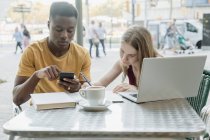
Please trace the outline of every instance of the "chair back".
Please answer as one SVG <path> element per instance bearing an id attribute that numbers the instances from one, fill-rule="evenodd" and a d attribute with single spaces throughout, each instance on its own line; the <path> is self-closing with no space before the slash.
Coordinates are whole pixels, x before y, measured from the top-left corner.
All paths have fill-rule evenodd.
<path id="1" fill-rule="evenodd" d="M 16 116 L 22 112 L 22 110 L 21 106 L 18 106 L 13 103 L 12 105 L 13 107 L 13 116 Z"/>
<path id="2" fill-rule="evenodd" d="M 202 109 L 206 104 L 208 98 L 210 87 L 210 71 L 206 70 L 204 70 L 202 75 L 202 79 L 200 83 L 198 94 L 196 97 L 190 97 L 186 98 L 187 100 L 194 109 L 198 114 L 199 116 Z"/>

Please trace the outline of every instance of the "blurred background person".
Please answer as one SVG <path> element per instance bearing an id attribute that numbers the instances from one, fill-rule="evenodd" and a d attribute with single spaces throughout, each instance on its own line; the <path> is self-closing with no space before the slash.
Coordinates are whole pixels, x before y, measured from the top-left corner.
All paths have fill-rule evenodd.
<path id="1" fill-rule="evenodd" d="M 23 51 L 22 45 L 23 37 L 23 36 L 21 32 L 20 33 L 18 26 L 17 28 L 16 26 L 15 31 L 13 35 L 13 37 L 16 41 L 16 48 L 14 53 L 16 54 L 17 52 L 18 46 L 21 50 L 22 53 Z"/>
<path id="2" fill-rule="evenodd" d="M 96 49 L 96 57 L 99 57 L 99 52 L 98 48 L 99 44 L 99 38 L 97 32 L 97 28 L 95 26 L 95 20 L 94 22 L 92 19 L 91 24 L 88 28 L 88 37 L 90 48 L 89 46 L 89 51 L 91 58 L 93 58 L 92 55 L 92 46 L 95 45 Z"/>
<path id="3" fill-rule="evenodd" d="M 99 25 L 97 29 L 97 33 L 99 38 L 99 40 L 103 48 L 103 52 L 106 57 L 106 51 L 104 42 L 105 40 L 106 35 L 106 31 L 104 27 L 103 27 L 101 22 L 99 22 Z"/>
<path id="4" fill-rule="evenodd" d="M 30 41 L 31 37 L 30 34 L 28 30 L 24 24 L 21 24 L 22 31 L 23 35 L 23 45 L 25 49 L 30 43 Z"/>
<path id="5" fill-rule="evenodd" d="M 165 38 L 167 38 L 168 45 L 168 49 L 170 49 L 170 50 L 175 48 L 177 44 L 177 41 L 176 34 L 179 33 L 177 28 L 176 25 L 176 19 L 173 19 L 173 23 L 172 21 L 167 29 L 166 33 Z"/>

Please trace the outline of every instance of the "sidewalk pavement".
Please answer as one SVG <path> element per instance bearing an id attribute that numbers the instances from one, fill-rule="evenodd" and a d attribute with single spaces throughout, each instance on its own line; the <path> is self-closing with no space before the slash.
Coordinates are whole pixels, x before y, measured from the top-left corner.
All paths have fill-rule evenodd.
<path id="1" fill-rule="evenodd" d="M 15 49 L 14 45 L 9 45 L 5 46 L 1 46 L 0 49 L 0 79 L 8 81 L 6 83 L 0 84 L 0 109 L 1 113 L 0 118 L 0 127 L 1 125 L 0 132 L 0 140 L 4 140 L 8 139 L 8 136 L 4 134 L 2 129 L 2 125 L 11 118 L 13 117 L 12 114 L 12 91 L 14 79 L 17 71 L 19 61 L 21 56 L 20 52 L 15 55 L 14 53 L 14 49 Z M 99 58 L 94 57 L 94 54 L 93 56 L 91 69 L 92 81 L 96 81 L 97 80 L 105 74 L 113 65 L 119 58 L 119 44 L 113 44 L 111 49 L 108 44 L 106 44 L 107 54 L 107 56 L 104 56 L 102 52 L 102 47 L 100 47 L 100 51 L 101 57 Z M 210 51 L 204 51 L 196 50 L 195 54 L 203 54 L 208 55 L 205 68 L 210 69 Z M 120 83 L 121 77 L 119 76 L 114 82 L 106 88 L 111 89 L 117 85 L 117 83 Z M 170 52 L 165 52 L 167 53 L 163 55 L 175 55 Z M 93 48 L 92 53 L 93 55 L 95 51 Z M 23 105 L 25 106 L 29 105 L 27 103 Z M 87 46 L 89 45 L 84 45 Z"/>

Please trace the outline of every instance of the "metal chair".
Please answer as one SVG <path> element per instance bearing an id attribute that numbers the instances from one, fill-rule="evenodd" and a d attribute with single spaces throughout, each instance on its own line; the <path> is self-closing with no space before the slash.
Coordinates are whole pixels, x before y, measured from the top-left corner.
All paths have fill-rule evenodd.
<path id="1" fill-rule="evenodd" d="M 208 124 L 210 120 L 210 106 L 205 106 L 208 98 L 210 87 L 210 71 L 206 70 L 204 70 L 203 73 L 201 82 L 199 88 L 198 95 L 195 97 L 188 97 L 187 100 L 194 109 L 202 119 L 207 126 L 208 126 Z M 210 133 L 210 132 L 208 132 L 201 138 L 204 139 L 209 139 L 209 134 L 207 133 Z M 187 138 L 185 139 L 191 140 L 191 138 Z"/>
<path id="2" fill-rule="evenodd" d="M 198 95 L 195 97 L 188 97 L 187 100 L 197 113 L 200 115 L 200 113 L 202 109 L 206 104 L 209 93 L 210 87 L 210 71 L 206 70 L 204 70 L 203 73 L 201 82 L 199 88 Z"/>
<path id="3" fill-rule="evenodd" d="M 210 139 L 209 135 L 210 131 L 209 127 L 210 129 L 210 105 L 206 105 L 206 107 L 205 105 L 201 111 L 201 114 L 200 115 L 202 119 L 206 125 L 207 131 L 205 135 L 203 136 L 204 140 L 209 140 Z"/>

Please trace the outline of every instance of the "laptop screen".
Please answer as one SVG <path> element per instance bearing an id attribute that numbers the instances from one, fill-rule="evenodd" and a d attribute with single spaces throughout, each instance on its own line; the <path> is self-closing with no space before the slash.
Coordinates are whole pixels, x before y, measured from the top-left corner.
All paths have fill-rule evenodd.
<path id="1" fill-rule="evenodd" d="M 145 58 L 143 61 L 139 87 L 139 93 L 138 93 L 140 96 L 139 101 L 141 102 L 167 99 L 178 98 L 192 97 L 197 95 L 200 82 L 205 63 L 206 57 L 207 56 L 180 56 L 179 57 L 175 57 L 153 58 Z"/>

